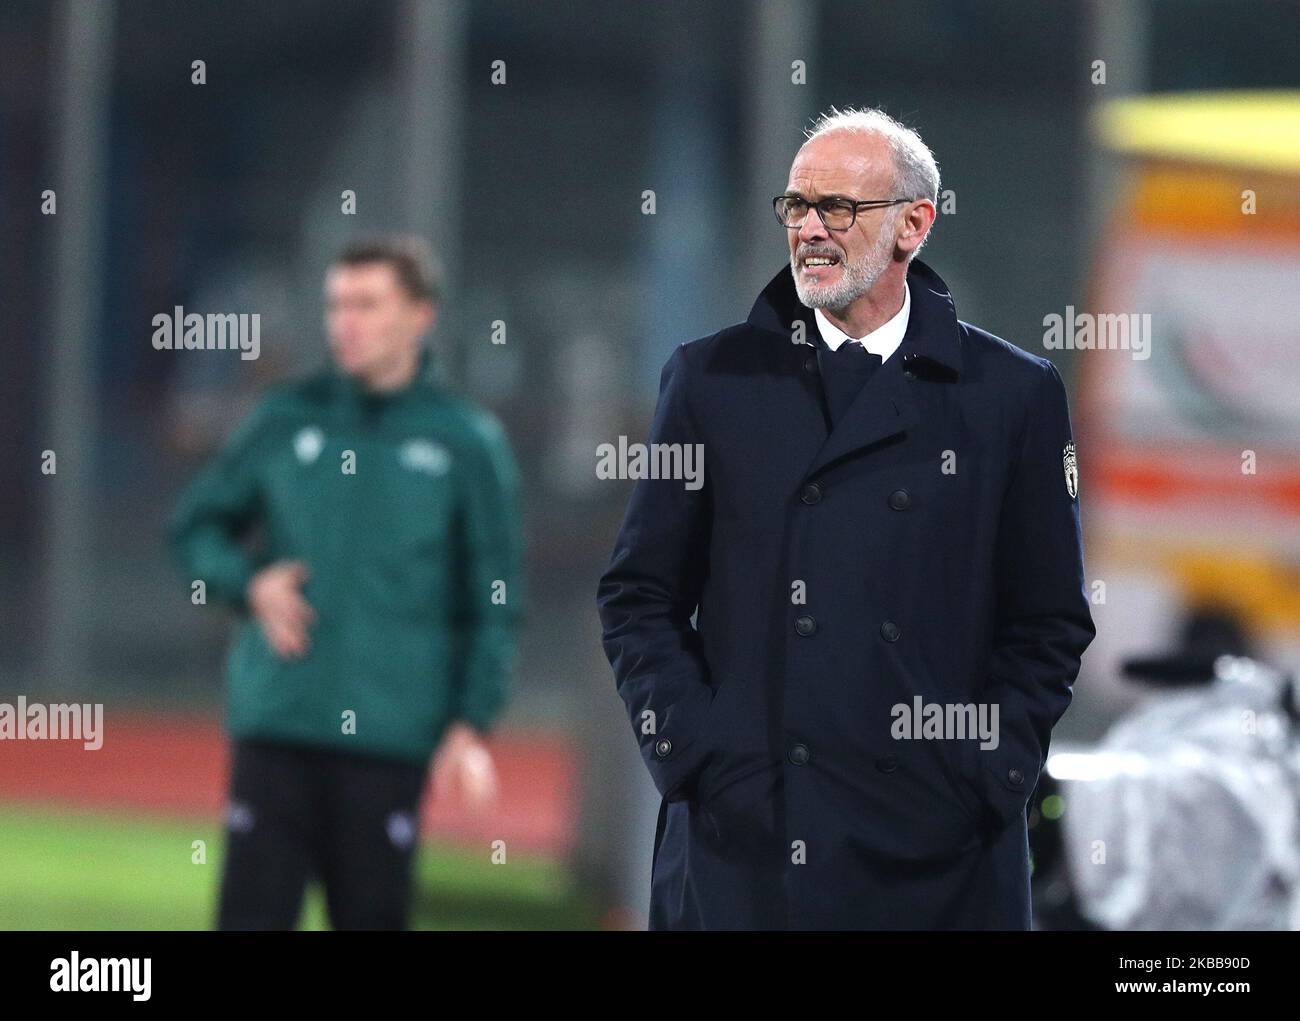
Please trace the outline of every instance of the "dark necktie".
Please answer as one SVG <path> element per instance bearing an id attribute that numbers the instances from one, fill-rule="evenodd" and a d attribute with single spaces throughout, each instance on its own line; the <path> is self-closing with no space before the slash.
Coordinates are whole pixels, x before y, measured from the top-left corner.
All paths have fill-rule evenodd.
<path id="1" fill-rule="evenodd" d="M 867 351 L 859 342 L 844 341 L 834 352 L 822 341 L 818 351 L 818 357 L 822 380 L 832 427 L 838 424 L 843 415 L 876 369 L 884 363 L 881 356 Z"/>

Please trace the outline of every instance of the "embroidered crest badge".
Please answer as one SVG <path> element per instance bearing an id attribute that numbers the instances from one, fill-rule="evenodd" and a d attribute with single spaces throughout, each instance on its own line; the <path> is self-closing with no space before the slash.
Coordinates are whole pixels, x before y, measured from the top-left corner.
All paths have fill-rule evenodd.
<path id="1" fill-rule="evenodd" d="M 1070 442 L 1065 445 L 1063 453 L 1063 460 L 1065 479 L 1067 491 L 1071 498 L 1077 498 L 1078 488 L 1078 474 L 1076 452 L 1074 443 Z"/>

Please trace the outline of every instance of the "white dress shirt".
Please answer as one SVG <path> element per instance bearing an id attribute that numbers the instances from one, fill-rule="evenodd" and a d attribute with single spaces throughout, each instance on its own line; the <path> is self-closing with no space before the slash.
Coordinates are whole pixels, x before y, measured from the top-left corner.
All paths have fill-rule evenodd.
<path id="1" fill-rule="evenodd" d="M 868 352 L 879 355 L 884 363 L 896 350 L 905 336 L 910 314 L 910 288 L 904 285 L 904 301 L 899 312 L 875 330 L 860 338 L 851 338 L 828 319 L 819 308 L 814 309 L 815 319 L 822 338 L 833 352 L 845 341 L 862 344 Z"/>

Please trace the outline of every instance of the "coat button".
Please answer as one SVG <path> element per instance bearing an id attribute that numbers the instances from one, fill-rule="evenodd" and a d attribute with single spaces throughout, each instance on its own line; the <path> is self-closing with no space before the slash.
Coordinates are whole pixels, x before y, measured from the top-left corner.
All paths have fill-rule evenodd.
<path id="1" fill-rule="evenodd" d="M 901 635 L 901 629 L 895 622 L 887 620 L 880 625 L 880 633 L 882 638 L 888 642 L 896 642 Z"/>
<path id="2" fill-rule="evenodd" d="M 667 739 L 660 739 L 655 746 L 655 752 L 658 757 L 665 758 L 671 753 L 672 747 L 671 741 Z"/>
<path id="3" fill-rule="evenodd" d="M 816 374 L 818 371 L 818 365 L 816 355 L 810 355 L 804 360 L 803 367 L 804 371 L 810 374 Z"/>
<path id="4" fill-rule="evenodd" d="M 1024 781 L 1024 774 L 1019 768 L 1012 768 L 1008 771 L 1007 778 L 1012 785 L 1018 786 L 1022 785 Z"/>
<path id="5" fill-rule="evenodd" d="M 892 755 L 887 755 L 876 760 L 875 766 L 880 772 L 887 773 L 893 773 L 898 767 L 898 761 L 896 757 Z"/>
<path id="6" fill-rule="evenodd" d="M 916 376 L 915 372 L 910 369 L 905 369 L 903 374 L 906 379 L 910 381 L 915 380 Z"/>
<path id="7" fill-rule="evenodd" d="M 910 508 L 910 496 L 906 489 L 899 489 L 892 492 L 888 499 L 889 506 L 896 511 L 902 511 Z"/>
<path id="8" fill-rule="evenodd" d="M 815 619 L 812 616 L 806 615 L 796 619 L 795 624 L 796 632 L 801 636 L 810 636 L 815 632 L 817 627 Z"/>
<path id="9" fill-rule="evenodd" d="M 810 756 L 809 748 L 802 744 L 796 744 L 791 747 L 788 756 L 791 763 L 798 766 L 806 765 L 809 760 Z"/>
<path id="10" fill-rule="evenodd" d="M 800 498 L 802 503 L 810 506 L 816 504 L 821 500 L 823 493 L 822 487 L 819 483 L 813 482 L 803 487 Z"/>

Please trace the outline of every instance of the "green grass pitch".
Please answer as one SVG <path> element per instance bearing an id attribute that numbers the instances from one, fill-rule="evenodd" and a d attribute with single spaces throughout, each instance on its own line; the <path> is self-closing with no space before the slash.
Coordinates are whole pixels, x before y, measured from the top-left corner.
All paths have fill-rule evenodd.
<path id="1" fill-rule="evenodd" d="M 219 827 L 212 823 L 192 823 L 65 809 L 0 805 L 0 929 L 79 930 L 185 930 L 211 927 L 222 861 L 223 842 Z M 419 854 L 413 929 L 578 929 L 595 927 L 596 913 L 577 890 L 564 864 L 548 858 L 511 855 L 506 864 L 492 864 L 487 847 L 480 851 L 425 844 Z M 299 928 L 328 929 L 321 889 L 310 887 Z M 206 864 L 195 864 L 195 841 L 204 841 Z"/>

